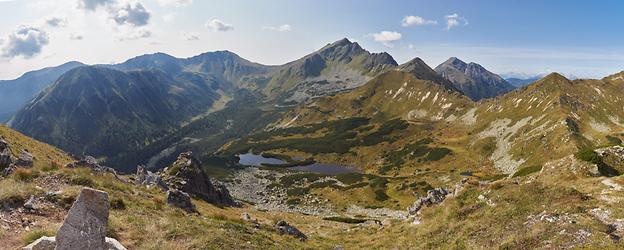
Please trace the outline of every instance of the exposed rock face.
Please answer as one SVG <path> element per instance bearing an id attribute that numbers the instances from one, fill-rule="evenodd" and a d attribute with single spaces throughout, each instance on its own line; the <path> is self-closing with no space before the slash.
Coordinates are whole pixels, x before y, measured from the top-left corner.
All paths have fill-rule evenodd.
<path id="1" fill-rule="evenodd" d="M 427 196 L 423 197 L 418 200 L 409 208 L 408 209 L 409 214 L 415 214 L 424 206 L 429 206 L 443 202 L 447 195 L 451 194 L 450 193 L 447 189 L 441 188 L 436 188 L 427 192 Z"/>
<path id="2" fill-rule="evenodd" d="M 280 233 L 284 234 L 288 234 L 294 236 L 302 241 L 303 241 L 307 240 L 307 236 L 301 232 L 301 231 L 294 227 L 290 225 L 286 222 L 282 220 L 278 222 L 275 226 L 275 227 Z"/>
<path id="3" fill-rule="evenodd" d="M 0 170 L 7 168 L 11 165 L 12 161 L 11 156 L 11 149 L 8 143 L 2 138 L 0 138 Z"/>
<path id="4" fill-rule="evenodd" d="M 62 250 L 87 249 L 92 249 L 97 250 L 106 248 L 105 240 L 108 222 L 109 210 L 109 201 L 107 193 L 93 189 L 85 188 L 81 192 L 77 199 L 72 206 L 67 215 L 62 226 L 58 231 L 56 237 L 57 243 L 56 250 Z"/>
<path id="5" fill-rule="evenodd" d="M 139 165 L 137 168 L 136 178 L 135 183 L 138 185 L 142 185 L 150 187 L 157 186 L 164 190 L 167 190 L 168 188 L 165 182 L 156 174 L 146 169 L 144 165 Z"/>
<path id="6" fill-rule="evenodd" d="M 604 163 L 618 171 L 620 173 L 624 173 L 624 147 L 620 146 L 614 146 L 610 147 L 598 149 L 595 151 L 601 156 Z"/>
<path id="7" fill-rule="evenodd" d="M 236 206 L 237 204 L 233 199 L 225 186 L 219 182 L 211 181 L 201 167 L 201 162 L 193 157 L 191 152 L 187 152 L 180 154 L 176 162 L 170 167 L 164 170 L 163 179 L 170 188 L 182 191 L 213 204 L 225 206 Z"/>
<path id="8" fill-rule="evenodd" d="M 29 168 L 33 167 L 34 163 L 34 156 L 30 153 L 27 151 L 23 150 L 18 158 L 15 162 L 15 165 L 18 167 Z"/>
<path id="9" fill-rule="evenodd" d="M 192 204 L 190 196 L 186 193 L 176 189 L 171 189 L 167 191 L 167 202 L 169 205 L 177 207 L 182 209 L 190 213 L 192 213 L 197 212 L 196 208 L 194 204 Z"/>

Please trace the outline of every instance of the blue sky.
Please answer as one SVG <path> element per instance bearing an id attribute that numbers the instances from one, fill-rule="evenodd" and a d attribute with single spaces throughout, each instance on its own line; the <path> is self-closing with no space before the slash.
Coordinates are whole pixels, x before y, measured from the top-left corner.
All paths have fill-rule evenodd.
<path id="1" fill-rule="evenodd" d="M 281 64 L 301 57 L 329 43 L 344 37 L 356 41 L 372 52 L 387 51 L 400 63 L 419 56 L 433 67 L 452 56 L 479 63 L 496 73 L 526 75 L 556 71 L 575 77 L 601 77 L 624 70 L 624 14 L 624 1 L 417 1 L 329 0 L 301 1 L 269 0 L 265 1 L 203 0 L 0 0 L 0 79 L 14 78 L 27 71 L 75 60 L 91 64 L 117 62 L 145 53 L 164 52 L 179 57 L 186 57 L 213 50 L 230 50 L 250 60 L 266 64 Z"/>

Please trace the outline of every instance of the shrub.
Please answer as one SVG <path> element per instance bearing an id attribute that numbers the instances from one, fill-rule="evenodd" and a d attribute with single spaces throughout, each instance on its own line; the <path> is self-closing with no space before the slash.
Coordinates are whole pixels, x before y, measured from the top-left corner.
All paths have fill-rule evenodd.
<path id="1" fill-rule="evenodd" d="M 323 218 L 323 220 L 339 222 L 351 224 L 358 224 L 363 223 L 367 221 L 366 219 L 361 219 L 346 217 L 339 217 L 335 216 L 337 217 L 327 217 Z"/>
<path id="2" fill-rule="evenodd" d="M 81 176 L 75 176 L 70 179 L 70 184 L 74 185 L 78 185 L 82 186 L 89 187 L 93 188 L 95 185 L 94 181 L 91 179 L 87 177 Z"/>
<path id="3" fill-rule="evenodd" d="M 519 177 L 528 175 L 533 173 L 538 172 L 542 170 L 542 166 L 536 165 L 532 166 L 531 166 L 519 169 L 519 170 L 514 173 L 512 177 Z"/>
<path id="4" fill-rule="evenodd" d="M 126 208 L 126 206 L 124 200 L 121 198 L 114 198 L 110 201 L 110 205 L 111 209 L 120 210 L 125 210 Z"/>
<path id="5" fill-rule="evenodd" d="M 25 182 L 29 182 L 39 176 L 39 172 L 32 169 L 21 168 L 17 168 L 12 174 L 11 177 L 15 180 Z"/>

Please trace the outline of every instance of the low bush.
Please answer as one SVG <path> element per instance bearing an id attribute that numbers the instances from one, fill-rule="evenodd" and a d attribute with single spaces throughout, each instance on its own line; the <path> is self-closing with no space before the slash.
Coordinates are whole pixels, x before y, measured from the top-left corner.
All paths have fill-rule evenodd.
<path id="1" fill-rule="evenodd" d="M 519 177 L 528 175 L 533 173 L 538 172 L 542 170 L 542 166 L 536 165 L 532 166 L 531 166 L 519 169 L 519 170 L 514 173 L 512 177 Z"/>
<path id="2" fill-rule="evenodd" d="M 323 218 L 323 220 L 339 222 L 351 224 L 358 224 L 363 223 L 367 221 L 366 219 L 361 219 L 346 217 L 339 217 L 335 216 L 337 217 L 327 217 Z"/>

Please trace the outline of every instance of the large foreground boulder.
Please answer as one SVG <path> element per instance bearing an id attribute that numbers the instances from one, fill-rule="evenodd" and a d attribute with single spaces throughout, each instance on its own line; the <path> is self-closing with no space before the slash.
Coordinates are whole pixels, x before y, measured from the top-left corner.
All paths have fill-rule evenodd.
<path id="1" fill-rule="evenodd" d="M 108 227 L 109 205 L 108 193 L 90 188 L 84 188 L 70 209 L 61 227 L 57 232 L 56 237 L 43 237 L 23 248 L 25 250 L 76 250 L 80 249 L 99 250 L 126 250 L 126 248 L 115 239 L 106 237 L 107 227 Z"/>
<path id="2" fill-rule="evenodd" d="M 87 249 L 105 249 L 105 239 L 107 230 L 109 211 L 109 201 L 107 193 L 93 189 L 84 188 L 72 206 L 67 215 L 62 226 L 58 231 L 56 237 L 58 250 Z"/>
<path id="3" fill-rule="evenodd" d="M 223 206 L 237 206 L 237 203 L 233 199 L 226 187 L 222 184 L 216 181 L 212 181 L 203 170 L 201 166 L 201 162 L 197 159 L 193 157 L 191 152 L 187 152 L 185 153 L 181 153 L 176 161 L 171 167 L 166 168 L 163 172 L 163 179 L 170 189 L 176 189 L 187 193 L 199 199 L 201 199 L 213 204 Z"/>

